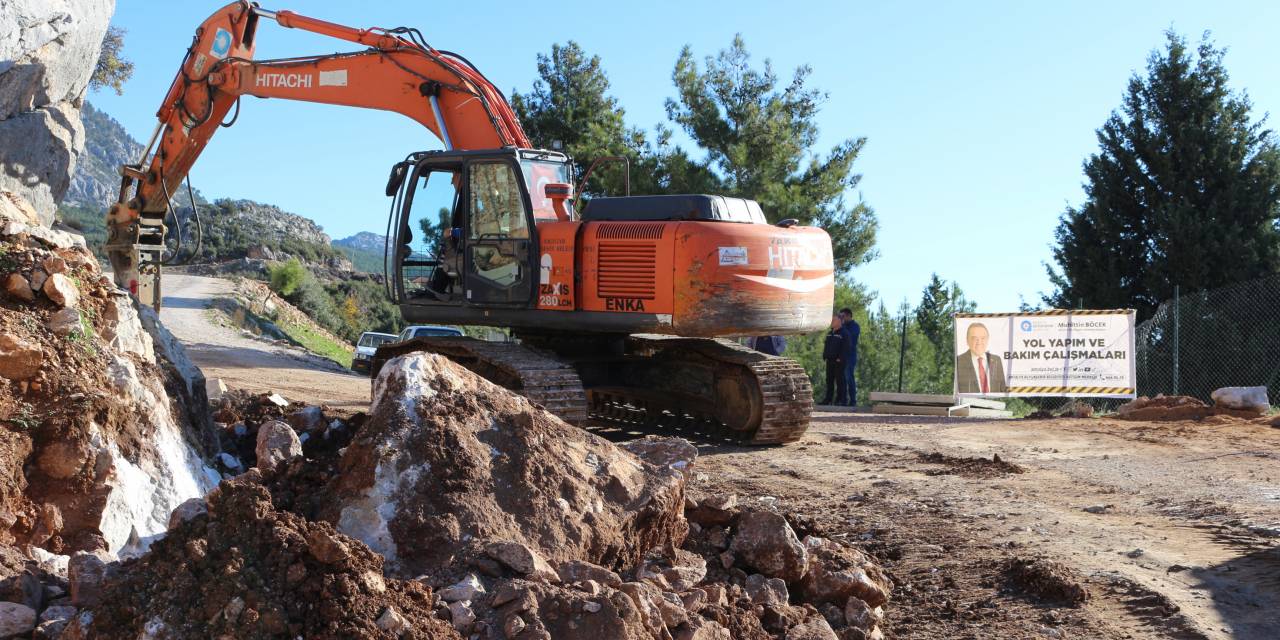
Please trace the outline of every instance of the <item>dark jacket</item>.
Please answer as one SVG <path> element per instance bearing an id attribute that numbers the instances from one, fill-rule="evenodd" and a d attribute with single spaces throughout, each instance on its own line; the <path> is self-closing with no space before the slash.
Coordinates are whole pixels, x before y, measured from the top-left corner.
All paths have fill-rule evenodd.
<path id="1" fill-rule="evenodd" d="M 845 337 L 846 342 L 845 347 L 847 354 L 847 361 L 852 362 L 857 362 L 857 348 L 860 335 L 860 327 L 855 320 L 851 319 L 843 324 L 840 331 Z"/>
<path id="2" fill-rule="evenodd" d="M 832 330 L 826 335 L 822 355 L 823 359 L 827 361 L 843 361 L 847 355 L 847 339 L 842 330 Z"/>

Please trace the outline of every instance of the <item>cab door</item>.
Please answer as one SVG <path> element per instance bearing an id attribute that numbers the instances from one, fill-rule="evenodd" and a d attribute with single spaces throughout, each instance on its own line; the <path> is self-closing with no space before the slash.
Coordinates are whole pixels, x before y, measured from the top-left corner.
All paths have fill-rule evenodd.
<path id="1" fill-rule="evenodd" d="M 467 228 L 464 283 L 466 300 L 469 304 L 481 306 L 496 305 L 528 306 L 533 294 L 532 228 L 529 209 L 522 185 L 521 175 L 513 162 L 505 159 L 472 160 L 467 165 Z"/>

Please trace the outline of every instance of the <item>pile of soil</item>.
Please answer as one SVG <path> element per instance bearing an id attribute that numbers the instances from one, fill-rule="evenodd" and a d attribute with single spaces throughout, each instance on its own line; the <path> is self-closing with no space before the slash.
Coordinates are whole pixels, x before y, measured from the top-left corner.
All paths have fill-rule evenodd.
<path id="1" fill-rule="evenodd" d="M 920 462 L 947 465 L 942 469 L 935 469 L 926 471 L 926 475 L 958 475 L 977 478 L 990 478 L 1013 474 L 1020 474 L 1026 472 L 1023 467 L 1006 461 L 1000 458 L 999 454 L 994 454 L 992 459 L 972 457 L 953 457 L 937 452 L 919 455 Z"/>
<path id="2" fill-rule="evenodd" d="M 1078 606 L 1090 600 L 1090 593 L 1072 569 L 1060 563 L 1043 559 L 1010 558 L 1005 565 L 1004 572 L 1007 581 L 1010 586 L 1043 602 Z"/>
<path id="3" fill-rule="evenodd" d="M 103 604 L 95 608 L 86 637 L 103 638 L 145 637 L 221 637 L 250 638 L 286 637 L 331 638 L 457 638 L 449 624 L 434 617 L 432 592 L 420 582 L 383 578 L 383 559 L 360 542 L 336 532 L 331 525 L 302 518 L 275 508 L 267 488 L 253 481 L 252 473 L 224 484 L 208 497 L 208 513 L 181 523 L 143 557 L 123 564 L 116 579 L 108 584 Z M 387 622 L 398 616 L 404 620 L 404 636 Z"/>
<path id="4" fill-rule="evenodd" d="M 1158 395 L 1154 397 L 1142 396 L 1117 408 L 1114 417 L 1122 420 L 1137 421 L 1163 421 L 1202 420 L 1210 416 L 1225 416 L 1248 419 L 1257 418 L 1260 414 L 1255 411 L 1233 409 L 1217 406 L 1211 406 L 1196 398 L 1188 396 L 1172 396 Z"/>

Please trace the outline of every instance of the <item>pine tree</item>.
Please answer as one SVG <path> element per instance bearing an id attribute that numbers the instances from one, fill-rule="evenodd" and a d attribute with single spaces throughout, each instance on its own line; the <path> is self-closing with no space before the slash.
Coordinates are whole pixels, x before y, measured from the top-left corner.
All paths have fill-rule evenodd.
<path id="1" fill-rule="evenodd" d="M 861 176 L 852 169 L 866 138 L 846 139 L 824 156 L 814 151 L 819 131 L 815 119 L 826 94 L 806 86 L 811 69 L 805 65 L 795 70 L 790 82 L 781 87 L 768 59 L 761 70 L 753 69 L 743 38 L 736 36 L 730 47 L 707 59 L 700 68 L 688 46 L 681 52 L 672 75 L 679 95 L 665 103 L 670 120 L 681 126 L 706 153 L 722 179 L 727 194 L 758 200 L 771 222 L 791 218 L 826 229 L 831 236 L 838 269 L 845 270 L 873 259 L 877 223 L 873 210 L 864 201 L 848 202 L 845 195 L 858 186 Z"/>
<path id="2" fill-rule="evenodd" d="M 1194 51 L 1181 36 L 1168 31 L 1165 50 L 1151 53 L 1145 76 L 1133 75 L 1121 106 L 1096 133 L 1101 149 L 1084 163 L 1086 200 L 1081 206 L 1066 209 L 1056 230 L 1055 267 L 1047 267 L 1056 290 L 1043 300 L 1058 308 L 1136 308 L 1144 319 L 1179 286 L 1185 291 L 1211 288 L 1275 273 L 1280 266 L 1280 236 L 1276 224 L 1280 209 L 1280 153 L 1264 118 L 1252 122 L 1248 95 L 1229 90 L 1223 50 L 1215 48 L 1206 36 Z"/>

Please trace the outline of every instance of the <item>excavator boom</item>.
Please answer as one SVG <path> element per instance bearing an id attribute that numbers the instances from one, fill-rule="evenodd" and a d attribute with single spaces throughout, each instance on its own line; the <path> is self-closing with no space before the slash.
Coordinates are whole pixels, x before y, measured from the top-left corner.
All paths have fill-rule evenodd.
<path id="1" fill-rule="evenodd" d="M 118 284 L 127 288 L 144 303 L 159 307 L 161 297 L 159 263 L 163 252 L 164 218 L 170 206 L 170 194 L 175 192 L 212 136 L 244 95 L 385 110 L 400 113 L 423 125 L 451 149 L 463 150 L 531 146 L 516 116 L 501 92 L 461 56 L 433 49 L 413 29 L 356 29 L 285 11 L 269 11 L 242 0 L 219 9 L 199 27 L 176 76 L 159 109 L 156 132 L 136 164 L 122 168 L 123 179 L 118 203 L 109 211 L 107 249 Z M 287 28 L 299 29 L 368 46 L 360 52 L 255 61 L 253 57 L 259 24 L 264 18 Z"/>

